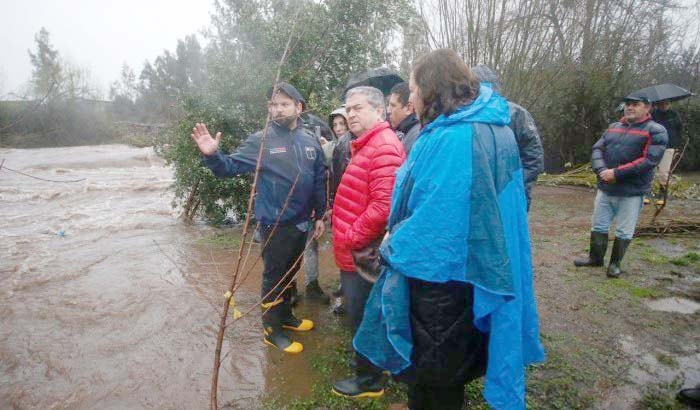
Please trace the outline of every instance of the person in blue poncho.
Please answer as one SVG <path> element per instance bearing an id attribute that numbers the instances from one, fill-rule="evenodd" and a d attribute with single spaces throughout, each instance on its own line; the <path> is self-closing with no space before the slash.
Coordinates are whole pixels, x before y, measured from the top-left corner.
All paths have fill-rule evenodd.
<path id="1" fill-rule="evenodd" d="M 409 409 L 462 409 L 465 383 L 485 375 L 484 397 L 491 407 L 499 409 L 525 409 L 525 365 L 544 360 L 544 351 L 539 339 L 538 319 L 532 284 L 532 268 L 522 167 L 519 159 L 518 146 L 508 125 L 510 119 L 507 101 L 489 87 L 481 85 L 469 68 L 453 50 L 442 49 L 431 52 L 416 62 L 410 77 L 411 100 L 423 129 L 406 162 L 397 172 L 387 233 L 381 247 L 382 272 L 371 292 L 362 323 L 353 341 L 355 349 L 379 367 L 408 383 Z"/>

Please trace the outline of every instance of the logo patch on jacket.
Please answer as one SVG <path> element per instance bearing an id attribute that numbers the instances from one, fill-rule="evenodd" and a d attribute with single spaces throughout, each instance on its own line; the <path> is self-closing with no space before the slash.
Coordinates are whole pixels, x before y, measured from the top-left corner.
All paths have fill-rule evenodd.
<path id="1" fill-rule="evenodd" d="M 271 153 L 269 154 L 275 154 L 286 153 L 286 147 L 280 147 L 276 148 L 270 148 L 269 152 Z"/>
<path id="2" fill-rule="evenodd" d="M 316 152 L 314 147 L 306 146 L 305 149 L 306 154 L 307 158 L 311 160 L 315 160 L 316 158 Z"/>

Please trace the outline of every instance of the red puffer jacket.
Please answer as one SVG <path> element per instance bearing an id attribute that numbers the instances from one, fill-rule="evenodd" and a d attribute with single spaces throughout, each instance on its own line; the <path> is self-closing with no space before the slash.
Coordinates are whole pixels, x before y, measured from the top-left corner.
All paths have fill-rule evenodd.
<path id="1" fill-rule="evenodd" d="M 395 180 L 395 172 L 405 160 L 405 154 L 402 144 L 387 122 L 382 122 L 351 143 L 352 158 L 342 177 L 335 196 L 332 216 L 333 238 L 333 245 L 336 264 L 342 271 L 355 271 L 350 250 L 358 250 L 366 247 L 384 231 L 390 211 L 391 198 Z"/>

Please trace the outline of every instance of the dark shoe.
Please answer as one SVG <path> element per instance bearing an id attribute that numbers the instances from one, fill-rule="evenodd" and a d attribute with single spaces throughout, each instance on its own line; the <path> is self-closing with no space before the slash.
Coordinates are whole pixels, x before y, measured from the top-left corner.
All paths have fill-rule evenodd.
<path id="1" fill-rule="evenodd" d="M 336 315 L 340 316 L 344 316 L 346 313 L 346 311 L 343 302 L 342 304 L 342 299 L 340 299 L 338 304 L 333 308 L 333 313 Z"/>
<path id="2" fill-rule="evenodd" d="M 623 272 L 621 269 L 620 264 L 631 241 L 631 240 L 616 238 L 615 239 L 610 260 L 610 264 L 607 271 L 607 276 L 611 278 L 618 278 Z"/>
<path id="3" fill-rule="evenodd" d="M 317 280 L 313 280 L 306 287 L 305 294 L 305 298 L 309 300 L 317 301 L 323 304 L 330 304 L 330 297 L 325 294 L 321 288 Z"/>
<path id="4" fill-rule="evenodd" d="M 268 326 L 264 330 L 264 342 L 268 345 L 276 348 L 281 350 L 286 353 L 293 354 L 297 354 L 303 351 L 303 346 L 301 343 L 292 341 L 283 331 L 279 330 L 273 330 L 273 328 Z"/>
<path id="5" fill-rule="evenodd" d="M 589 266 L 603 266 L 604 258 L 607 249 L 608 241 L 608 237 L 607 233 L 602 233 L 591 231 L 589 254 L 588 258 L 575 260 L 574 265 L 578 267 Z"/>
<path id="6" fill-rule="evenodd" d="M 374 398 L 382 396 L 384 392 L 384 377 L 381 375 L 358 375 L 354 377 L 336 382 L 333 384 L 332 391 L 335 394 L 343 397 L 352 398 Z"/>
<path id="7" fill-rule="evenodd" d="M 691 407 L 700 409 L 700 384 L 694 388 L 683 389 L 679 391 L 676 397 L 678 401 Z"/>

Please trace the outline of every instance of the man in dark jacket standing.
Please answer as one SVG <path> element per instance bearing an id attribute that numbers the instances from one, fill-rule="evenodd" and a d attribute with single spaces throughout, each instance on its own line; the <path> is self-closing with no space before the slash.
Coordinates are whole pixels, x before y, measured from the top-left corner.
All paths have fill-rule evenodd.
<path id="1" fill-rule="evenodd" d="M 390 124 L 403 144 L 406 156 L 408 156 L 413 145 L 416 141 L 420 133 L 421 125 L 415 114 L 414 108 L 409 100 L 410 92 L 408 82 L 397 83 L 391 90 L 387 110 Z"/>
<path id="2" fill-rule="evenodd" d="M 261 225 L 261 238 L 264 267 L 262 282 L 264 340 L 266 344 L 273 346 L 287 353 L 299 353 L 304 349 L 301 344 L 293 341 L 284 333 L 283 328 L 295 331 L 307 331 L 313 329 L 313 321 L 297 318 L 293 315 L 290 300 L 290 289 L 284 290 L 298 269 L 310 222 L 310 216 L 314 215 L 314 237 L 318 238 L 323 232 L 324 227 L 322 219 L 325 212 L 326 169 L 320 144 L 316 138 L 301 127 L 299 116 L 302 111 L 301 94 L 291 84 L 281 83 L 274 87 L 268 109 L 273 120 L 269 125 L 261 159 L 261 169 L 256 188 L 257 195 L 254 208 L 255 216 Z M 204 124 L 198 124 L 193 129 L 192 137 L 204 157 L 204 162 L 217 177 L 227 177 L 255 171 L 262 142 L 263 132 L 252 134 L 232 155 L 225 155 L 218 150 L 221 135 L 219 131 L 213 139 Z"/>
<path id="3" fill-rule="evenodd" d="M 509 126 L 513 132 L 519 149 L 519 155 L 523 166 L 525 187 L 528 211 L 529 211 L 531 202 L 531 191 L 532 185 L 537 181 L 538 175 L 544 171 L 544 159 L 543 148 L 540 136 L 534 120 L 531 114 L 523 107 L 515 103 L 508 101 L 509 108 L 511 119 Z M 495 91 L 500 92 L 500 81 L 497 74 L 490 67 L 480 64 L 471 68 L 482 83 L 486 83 Z"/>
<path id="4" fill-rule="evenodd" d="M 614 218 L 616 224 L 615 239 L 607 273 L 608 277 L 618 278 L 621 273 L 620 263 L 632 238 L 643 202 L 644 196 L 650 192 L 655 168 L 663 156 L 668 139 L 666 129 L 651 119 L 649 98 L 643 93 L 632 93 L 625 98 L 624 116 L 620 121 L 612 124 L 594 145 L 592 151 L 592 167 L 598 178 L 598 189 L 595 201 L 589 254 L 588 258 L 574 261 L 575 266 L 602 266 L 608 242 L 608 232 Z"/>

